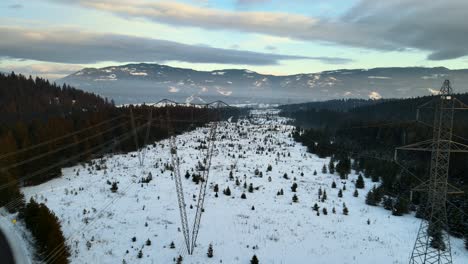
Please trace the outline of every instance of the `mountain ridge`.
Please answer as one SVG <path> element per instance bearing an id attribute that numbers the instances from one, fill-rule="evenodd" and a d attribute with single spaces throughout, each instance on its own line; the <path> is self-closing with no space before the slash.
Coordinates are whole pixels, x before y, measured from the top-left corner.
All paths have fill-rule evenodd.
<path id="1" fill-rule="evenodd" d="M 310 73 L 304 73 L 289 75 L 279 75 L 263 74 L 246 69 L 227 69 L 208 71 L 200 71 L 188 68 L 181 68 L 158 64 L 146 63 L 134 63 L 117 66 L 111 66 L 100 68 L 85 68 L 56 81 L 67 83 L 85 90 L 98 93 L 104 96 L 114 98 L 119 102 L 128 103 L 151 99 L 165 98 L 184 99 L 191 97 L 200 97 L 242 102 L 255 101 L 282 103 L 286 100 L 294 102 L 317 101 L 345 98 L 368 98 L 372 99 L 413 97 L 436 93 L 444 79 L 450 78 L 455 85 L 468 82 L 468 69 L 462 69 L 452 70 L 445 67 L 382 67 L 367 69 L 341 69 Z M 468 88 L 460 86 L 455 88 L 457 92 L 467 92 Z"/>

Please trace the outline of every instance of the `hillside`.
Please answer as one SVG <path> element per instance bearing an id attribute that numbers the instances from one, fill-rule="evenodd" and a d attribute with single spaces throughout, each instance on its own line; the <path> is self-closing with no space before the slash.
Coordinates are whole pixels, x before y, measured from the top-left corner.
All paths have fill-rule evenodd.
<path id="1" fill-rule="evenodd" d="M 148 146 L 147 161 L 143 167 L 138 167 L 138 160 L 133 153 L 105 157 L 90 163 L 63 169 L 63 176 L 38 186 L 23 188 L 23 192 L 27 198 L 32 197 L 46 204 L 59 217 L 71 254 L 71 263 L 173 263 L 173 259 L 182 254 L 185 263 L 246 263 L 256 254 L 261 263 L 301 263 L 305 258 L 318 263 L 375 263 L 376 259 L 381 263 L 407 263 L 420 220 L 410 215 L 397 217 L 380 207 L 370 207 L 365 204 L 365 194 L 376 184 L 365 178 L 365 189 L 358 189 L 358 197 L 354 197 L 356 173 L 352 172 L 347 180 L 340 180 L 339 176 L 322 172 L 323 165 L 329 163 L 329 158 L 320 158 L 307 152 L 307 148 L 297 143 L 290 137 L 294 127 L 285 124 L 288 120 L 276 116 L 277 111 L 255 111 L 251 120 L 240 120 L 236 123 L 222 122 L 218 133 L 206 200 L 197 247 L 193 256 L 189 256 L 184 253 L 179 214 L 171 171 L 167 169 L 169 158 L 168 142 L 164 141 Z M 192 177 L 198 173 L 196 166 L 202 157 L 198 148 L 206 136 L 206 128 L 201 128 L 177 137 L 182 175 L 188 170 L 189 179 L 183 178 L 189 223 L 193 220 L 199 185 L 195 184 Z M 463 249 L 463 240 L 452 238 L 454 263 L 463 263 L 468 257 L 468 251 Z M 214 256 L 211 260 L 206 255 L 210 242 L 213 246 Z M 119 182 L 116 194 L 111 192 L 109 182 Z M 153 179 L 148 183 L 140 183 L 141 179 L 151 174 Z M 228 197 L 222 191 L 229 187 L 231 193 Z M 319 197 L 319 189 L 327 194 L 322 203 L 324 193 Z M 294 183 L 298 185 L 295 193 L 291 188 Z M 313 210 L 315 202 L 319 207 L 318 212 Z M 298 196 L 298 202 L 293 202 L 293 195 Z M 344 215 L 344 205 L 350 211 Z M 217 184 L 219 190 L 217 195 L 214 190 Z M 339 188 L 344 197 L 338 197 Z M 334 181 L 338 188 L 331 188 Z M 284 195 L 277 195 L 282 188 Z M 240 198 L 244 192 L 247 199 Z M 174 250 L 169 246 L 174 242 Z M 140 249 L 143 254 L 138 258 Z M 273 166 L 269 172 L 268 165 Z"/>
<path id="2" fill-rule="evenodd" d="M 57 81 L 69 83 L 84 90 L 95 92 L 115 99 L 117 103 L 124 103 L 156 101 L 163 98 L 174 98 L 180 101 L 186 100 L 190 101 L 198 97 L 208 101 L 221 98 L 231 103 L 263 102 L 274 103 L 288 103 L 312 101 L 319 101 L 343 98 L 362 98 L 369 99 L 410 97 L 428 95 L 437 90 L 444 78 L 450 78 L 458 88 L 459 93 L 468 90 L 461 85 L 468 82 L 468 70 L 451 70 L 443 67 L 429 68 L 416 67 L 400 68 L 348 69 L 282 76 L 266 75 L 247 70 L 231 69 L 211 71 L 197 71 L 190 69 L 176 68 L 164 65 L 139 63 L 99 68 L 86 68 Z"/>

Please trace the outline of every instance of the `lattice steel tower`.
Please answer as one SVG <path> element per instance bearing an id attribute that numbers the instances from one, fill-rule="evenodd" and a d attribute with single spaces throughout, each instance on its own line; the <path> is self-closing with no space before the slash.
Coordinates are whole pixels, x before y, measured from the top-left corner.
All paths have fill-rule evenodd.
<path id="1" fill-rule="evenodd" d="M 451 152 L 468 152 L 468 146 L 452 141 L 452 133 L 455 109 L 467 109 L 467 106 L 457 99 L 453 97 L 452 89 L 449 80 L 445 80 L 438 96 L 434 99 L 418 108 L 418 119 L 419 117 L 419 109 L 424 108 L 434 108 L 433 139 L 397 148 L 397 150 L 406 150 L 427 151 L 431 151 L 430 175 L 428 180 L 415 187 L 413 191 L 425 192 L 427 197 L 423 217 L 409 263 L 411 264 L 434 263 L 440 264 L 444 263 L 452 263 L 450 240 L 448 232 L 447 213 L 446 208 L 447 194 L 463 193 L 460 190 L 448 183 L 448 178 Z"/>

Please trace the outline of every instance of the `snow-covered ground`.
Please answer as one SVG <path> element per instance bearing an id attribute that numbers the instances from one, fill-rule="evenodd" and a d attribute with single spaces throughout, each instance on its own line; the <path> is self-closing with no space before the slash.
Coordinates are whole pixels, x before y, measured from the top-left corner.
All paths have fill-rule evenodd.
<path id="1" fill-rule="evenodd" d="M 172 263 L 179 254 L 184 256 L 184 263 L 248 263 L 255 253 L 262 263 L 406 263 L 409 258 L 420 222 L 412 216 L 395 217 L 381 207 L 371 207 L 364 204 L 365 194 L 374 184 L 366 180 L 365 190 L 359 190 L 359 197 L 353 197 L 356 174 L 352 174 L 347 181 L 340 180 L 338 175 L 321 174 L 322 165 L 328 164 L 328 159 L 321 159 L 307 152 L 305 147 L 294 142 L 290 135 L 293 127 L 286 125 L 286 119 L 275 116 L 268 119 L 261 117 L 236 123 L 222 122 L 219 127 L 197 246 L 193 255 L 189 256 L 185 253 L 174 181 L 170 170 L 164 169 L 170 162 L 168 141 L 162 141 L 148 147 L 144 166 L 140 167 L 135 153 L 111 156 L 94 162 L 102 165 L 100 170 L 86 164 L 64 169 L 62 177 L 38 186 L 23 189 L 27 199 L 33 197 L 53 210 L 62 223 L 62 228 L 71 252 L 71 263 Z M 196 148 L 206 139 L 208 128 L 201 128 L 177 137 L 179 155 L 190 229 L 195 215 L 196 197 L 200 186 L 184 176 L 187 170 L 191 173 L 197 173 L 196 164 L 203 161 L 203 151 Z M 459 239 L 452 239 L 453 258 L 455 263 L 467 263 L 468 253 Z M 319 188 L 327 192 L 328 199 L 322 203 L 318 198 Z M 154 179 L 148 184 L 137 183 L 150 172 Z M 112 193 L 108 182 L 118 181 L 118 192 Z M 214 257 L 210 259 L 206 255 L 209 243 L 213 245 Z M 320 217 L 311 209 L 315 202 L 320 206 Z M 276 110 L 255 110 L 255 114 L 276 113 Z M 338 190 L 346 184 L 347 189 L 343 193 L 343 198 L 338 197 Z M 258 189 L 250 193 L 244 186 L 244 182 Z M 230 187 L 231 196 L 223 195 L 223 189 Z M 343 202 L 349 210 L 349 215 L 343 215 Z M 297 192 L 293 193 L 291 187 L 295 181 L 298 185 Z M 219 185 L 218 198 L 213 190 L 215 183 Z M 293 203 L 292 198 L 295 193 L 300 202 Z M 260 177 L 254 173 L 257 168 L 264 175 Z M 327 207 L 328 215 L 323 215 L 322 207 Z M 331 188 L 333 180 L 338 184 L 336 189 Z M 141 248 L 144 257 L 136 258 Z M 284 195 L 276 195 L 280 189 L 284 189 Z M 148 239 L 152 240 L 150 246 L 144 245 Z M 232 169 L 234 180 L 228 177 Z M 272 171 L 267 171 L 268 164 L 272 166 Z M 242 192 L 246 194 L 246 199 L 241 199 Z M 176 249 L 169 248 L 172 241 Z M 241 185 L 236 185 L 236 177 Z M 286 172 L 289 179 L 283 177 Z"/>

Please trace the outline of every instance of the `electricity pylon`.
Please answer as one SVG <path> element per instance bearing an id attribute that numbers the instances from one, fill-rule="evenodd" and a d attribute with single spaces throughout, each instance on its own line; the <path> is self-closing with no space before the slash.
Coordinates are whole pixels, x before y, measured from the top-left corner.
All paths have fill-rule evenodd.
<path id="1" fill-rule="evenodd" d="M 418 107 L 418 119 L 419 117 L 419 110 L 423 108 L 434 108 L 433 138 L 432 139 L 397 148 L 396 151 L 401 150 L 426 151 L 431 152 L 430 175 L 428 180 L 415 187 L 413 191 L 425 192 L 427 197 L 423 217 L 409 263 L 412 264 L 430 264 L 435 263 L 439 264 L 452 263 L 452 259 L 450 241 L 448 230 L 446 203 L 448 194 L 459 194 L 464 192 L 448 183 L 448 179 L 450 160 L 450 153 L 456 152 L 460 152 L 468 153 L 468 146 L 457 142 L 452 141 L 452 131 L 453 127 L 454 111 L 458 109 L 468 109 L 468 106 L 464 104 L 453 96 L 453 92 L 449 80 L 445 80 L 438 95 L 432 100 Z"/>

